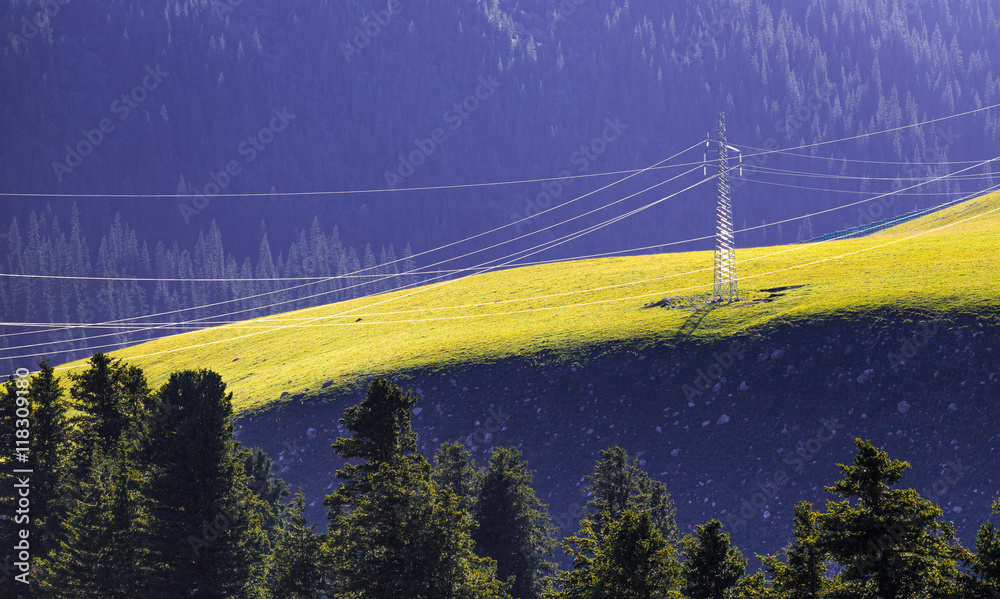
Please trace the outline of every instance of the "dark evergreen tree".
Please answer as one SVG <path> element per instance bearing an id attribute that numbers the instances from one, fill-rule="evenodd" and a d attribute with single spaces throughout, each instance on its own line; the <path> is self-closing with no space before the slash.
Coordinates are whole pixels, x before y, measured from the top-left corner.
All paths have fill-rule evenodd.
<path id="1" fill-rule="evenodd" d="M 478 553 L 496 560 L 498 574 L 501 579 L 514 578 L 511 594 L 517 599 L 536 599 L 546 588 L 547 577 L 555 570 L 555 565 L 545 560 L 545 556 L 552 556 L 555 543 L 552 537 L 554 530 L 545 506 L 537 497 L 531 486 L 532 476 L 525 462 L 521 460 L 521 451 L 516 448 L 497 448 L 492 454 L 480 481 L 472 516 L 479 526 L 473 535 Z"/>
<path id="2" fill-rule="evenodd" d="M 37 535 L 34 540 L 34 555 L 45 556 L 49 550 L 54 549 L 62 514 L 60 508 L 68 471 L 67 457 L 70 431 L 60 383 L 48 361 L 44 360 L 40 364 L 40 372 L 31 380 L 31 398 L 32 402 L 31 419 L 32 445 L 31 450 L 32 466 L 31 509 Z"/>
<path id="3" fill-rule="evenodd" d="M 441 444 L 435 455 L 432 473 L 432 479 L 439 489 L 446 489 L 452 491 L 458 498 L 460 507 L 470 512 L 478 493 L 478 477 L 475 466 L 475 461 L 470 451 L 462 443 L 449 443 Z"/>
<path id="4" fill-rule="evenodd" d="M 808 502 L 800 502 L 796 507 L 794 519 L 794 540 L 785 550 L 786 561 L 782 562 L 776 556 L 762 557 L 761 561 L 772 580 L 775 591 L 774 599 L 818 599 L 826 595 L 835 584 L 827 576 L 827 565 L 824 554 L 816 548 L 817 540 L 816 516 Z"/>
<path id="5" fill-rule="evenodd" d="M 475 525 L 467 511 L 460 507 L 458 498 L 450 489 L 438 489 L 432 480 L 430 464 L 416 452 L 416 436 L 411 429 L 410 412 L 417 399 L 383 378 L 375 378 L 361 404 L 347 408 L 340 422 L 352 433 L 351 437 L 338 439 L 332 446 L 342 458 L 360 460 L 346 465 L 336 473 L 344 482 L 326 500 L 330 521 L 331 570 L 328 574 L 334 592 L 350 597 L 370 597 L 410 599 L 509 598 L 496 577 L 496 562 L 476 556 L 471 535 Z"/>
<path id="6" fill-rule="evenodd" d="M 976 553 L 970 560 L 974 576 L 964 575 L 962 580 L 966 596 L 970 599 L 1000 599 L 1000 530 L 990 522 L 986 522 L 978 531 L 976 539 Z M 992 504 L 994 516 L 1000 514 L 1000 498 Z"/>
<path id="7" fill-rule="evenodd" d="M 648 511 L 658 529 L 666 540 L 674 546 L 679 540 L 679 532 L 676 525 L 675 515 L 676 510 L 664 483 L 652 479 L 639 467 L 637 459 L 631 461 L 626 451 L 618 446 L 602 450 L 600 459 L 596 464 L 594 474 L 589 476 L 590 485 L 588 489 L 595 496 L 587 505 L 599 530 L 602 526 L 602 520 L 606 515 L 612 520 L 618 520 L 627 509 L 638 511 Z"/>
<path id="8" fill-rule="evenodd" d="M 951 525 L 940 521 L 943 510 L 911 489 L 892 489 L 910 466 L 907 462 L 890 459 L 885 451 L 864 440 L 855 439 L 858 452 L 852 465 L 838 464 L 844 477 L 826 490 L 846 499 L 840 502 L 828 501 L 826 512 L 816 514 L 818 532 L 816 548 L 844 568 L 841 574 L 846 591 L 862 595 L 873 594 L 881 599 L 905 599 L 954 593 L 958 572 L 956 560 L 963 556 L 963 550 L 954 543 L 954 531 Z"/>
<path id="9" fill-rule="evenodd" d="M 99 352 L 90 359 L 88 368 L 79 374 L 71 375 L 70 406 L 77 414 L 71 418 L 71 423 L 75 428 L 73 438 L 75 448 L 73 471 L 77 476 L 84 476 L 90 465 L 89 459 L 95 449 L 109 458 L 126 431 L 134 432 L 143 426 L 146 420 L 150 403 L 150 395 L 144 374 L 139 368 L 127 365 Z"/>
<path id="10" fill-rule="evenodd" d="M 573 557 L 574 570 L 560 573 L 556 580 L 559 590 L 545 593 L 547 599 L 679 599 L 680 567 L 674 547 L 665 540 L 648 512 L 627 509 L 618 520 L 612 520 L 607 513 L 602 519 L 605 529 L 599 533 L 594 529 L 595 523 L 586 517 L 581 524 L 581 532 L 564 543 L 564 547 Z"/>
<path id="11" fill-rule="evenodd" d="M 97 597 L 113 599 L 133 599 L 141 596 L 147 572 L 142 567 L 145 551 L 142 545 L 140 532 L 144 524 L 144 516 L 139 495 L 139 474 L 135 466 L 133 449 L 123 437 L 113 456 L 107 457 L 96 448 L 90 461 L 93 465 L 89 478 L 82 482 L 82 499 L 75 500 L 65 521 L 59 544 L 41 565 L 40 595 L 51 598 L 90 599 Z"/>
<path id="12" fill-rule="evenodd" d="M 331 521 L 345 508 L 351 507 L 369 488 L 368 477 L 382 465 L 401 460 L 417 468 L 429 470 L 426 460 L 415 452 L 417 448 L 416 437 L 411 428 L 410 411 L 418 401 L 414 395 L 404 394 L 400 388 L 384 378 L 375 378 L 371 384 L 361 404 L 348 407 L 340 421 L 352 434 L 349 438 L 338 438 L 332 446 L 335 452 L 347 460 L 361 460 L 357 463 L 348 462 L 335 475 L 344 481 L 334 493 L 326 497 L 325 504 L 329 509 Z"/>
<path id="13" fill-rule="evenodd" d="M 272 473 L 273 461 L 264 451 L 258 448 L 247 449 L 241 447 L 239 451 L 242 458 L 248 487 L 260 500 L 259 505 L 262 509 L 260 516 L 262 525 L 267 532 L 273 543 L 281 528 L 286 507 L 280 501 L 289 495 L 287 484 L 282 480 L 274 477 Z"/>
<path id="14" fill-rule="evenodd" d="M 296 494 L 287 512 L 287 521 L 285 527 L 279 534 L 275 544 L 268 584 L 270 596 L 276 599 L 317 599 L 323 589 L 329 561 L 326 557 L 325 535 L 313 533 L 314 526 L 308 526 L 303 513 L 305 506 L 304 497 L 301 492 Z"/>
<path id="15" fill-rule="evenodd" d="M 684 596 L 688 599 L 727 599 L 728 594 L 735 588 L 746 570 L 746 562 L 737 548 L 730 545 L 729 535 L 722 532 L 722 524 L 714 519 L 696 528 L 695 536 L 686 535 L 682 542 L 684 547 L 684 558 L 682 567 L 684 582 Z"/>
<path id="16" fill-rule="evenodd" d="M 166 415 L 147 439 L 146 455 L 150 458 L 148 481 L 143 489 L 149 512 L 149 522 L 144 533 L 149 552 L 146 563 L 149 598 L 198 597 L 256 597 L 263 594 L 266 556 L 270 547 L 261 519 L 267 508 L 248 486 L 244 458 L 233 436 L 231 395 L 217 373 L 203 370 L 174 373 L 157 393 L 159 403 L 165 405 L 158 412 Z"/>
<path id="17" fill-rule="evenodd" d="M 436 489 L 425 472 L 398 461 L 380 464 L 377 471 L 369 473 L 370 490 L 362 495 L 348 515 L 339 517 L 331 534 L 331 545 L 334 553 L 336 590 L 346 596 L 412 599 L 509 598 L 496 576 L 496 564 L 493 560 L 476 556 L 471 535 L 475 525 L 468 513 L 460 508 L 457 497 L 449 491 Z"/>

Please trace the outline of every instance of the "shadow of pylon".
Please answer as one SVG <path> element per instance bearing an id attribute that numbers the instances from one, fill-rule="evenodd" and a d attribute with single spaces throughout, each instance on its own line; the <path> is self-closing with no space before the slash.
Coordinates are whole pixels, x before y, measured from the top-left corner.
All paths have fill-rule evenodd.
<path id="1" fill-rule="evenodd" d="M 707 315 L 721 304 L 711 302 L 707 302 L 699 306 L 681 325 L 674 333 L 672 341 L 676 342 L 680 342 L 690 338 Z"/>

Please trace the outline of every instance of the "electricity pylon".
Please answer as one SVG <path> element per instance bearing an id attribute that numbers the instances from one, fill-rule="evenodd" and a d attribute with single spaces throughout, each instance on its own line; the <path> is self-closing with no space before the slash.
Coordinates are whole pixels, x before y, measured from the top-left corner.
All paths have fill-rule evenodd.
<path id="1" fill-rule="evenodd" d="M 711 130 L 717 134 L 717 148 L 711 149 L 711 131 L 706 141 L 706 166 L 705 171 L 707 176 L 707 152 L 713 151 L 718 153 L 718 170 L 716 216 L 716 239 L 713 302 L 731 302 L 739 300 L 736 268 L 735 245 L 730 179 L 729 151 L 739 153 L 739 150 L 727 144 L 725 114 L 720 113 L 718 126 Z"/>

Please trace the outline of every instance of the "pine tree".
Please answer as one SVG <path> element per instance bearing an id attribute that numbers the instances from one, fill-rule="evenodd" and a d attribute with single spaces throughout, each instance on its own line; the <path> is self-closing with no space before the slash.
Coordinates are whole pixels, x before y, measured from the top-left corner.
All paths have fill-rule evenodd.
<path id="1" fill-rule="evenodd" d="M 264 558 L 269 551 L 268 539 L 262 527 L 261 516 L 265 509 L 260 500 L 247 486 L 244 459 L 233 436 L 231 396 L 218 373 L 202 370 L 173 373 L 157 394 L 163 417 L 147 440 L 146 453 L 150 459 L 148 480 L 143 489 L 149 508 L 149 524 L 145 532 L 146 543 L 150 550 L 147 563 L 149 598 L 170 598 L 180 596 L 224 596 L 255 597 L 262 593 L 265 573 Z"/>
<path id="2" fill-rule="evenodd" d="M 32 379 L 31 390 L 32 408 L 31 412 L 32 450 L 32 494 L 31 501 L 32 515 L 38 535 L 35 540 L 35 555 L 44 556 L 53 548 L 59 530 L 61 497 L 64 489 L 68 466 L 66 462 L 70 431 L 62 396 L 62 390 L 59 380 L 55 377 L 54 370 L 47 360 L 40 362 L 40 372 Z"/>
<path id="3" fill-rule="evenodd" d="M 416 437 L 411 428 L 410 411 L 416 404 L 416 396 L 409 394 L 404 395 L 401 389 L 384 378 L 376 378 L 371 384 L 361 404 L 346 408 L 340 422 L 352 433 L 351 437 L 337 439 L 332 446 L 335 452 L 346 460 L 363 460 L 359 463 L 347 463 L 335 476 L 345 481 L 334 493 L 327 496 L 324 502 L 328 508 L 331 521 L 340 514 L 342 509 L 351 507 L 361 496 L 369 491 L 369 478 L 381 465 L 401 460 L 409 462 L 412 466 L 429 469 L 423 457 L 413 453 L 417 450 Z"/>
<path id="4" fill-rule="evenodd" d="M 460 508 L 457 497 L 449 491 L 437 489 L 425 471 L 399 460 L 388 463 L 380 463 L 377 470 L 368 474 L 369 492 L 360 496 L 349 515 L 339 517 L 331 537 L 331 546 L 334 550 L 336 589 L 345 596 L 410 599 L 509 598 L 496 576 L 496 562 L 476 556 L 471 533 L 475 525 L 468 513 Z"/>
<path id="5" fill-rule="evenodd" d="M 438 489 L 432 480 L 430 466 L 416 450 L 416 436 L 411 429 L 410 412 L 417 399 L 384 379 L 376 377 L 361 404 L 347 408 L 340 421 L 351 433 L 351 437 L 338 439 L 332 446 L 340 456 L 358 463 L 348 463 L 335 474 L 344 481 L 324 502 L 328 507 L 332 567 L 328 575 L 336 592 L 344 596 L 417 599 L 509 598 L 496 578 L 496 562 L 475 555 L 471 534 L 475 525 L 467 511 L 460 507 L 459 499 L 450 489 Z"/>
<path id="6" fill-rule="evenodd" d="M 545 599 L 615 599 L 624 598 L 647 599 L 680 599 L 681 569 L 674 547 L 664 539 L 648 511 L 637 511 L 630 508 L 624 511 L 618 520 L 613 520 L 607 508 L 600 520 L 603 530 L 596 530 L 597 521 L 586 517 L 582 522 L 580 532 L 563 543 L 564 549 L 573 559 L 573 570 L 561 573 L 553 580 L 560 590 L 545 592 Z"/>
<path id="7" fill-rule="evenodd" d="M 772 579 L 775 591 L 775 599 L 818 599 L 827 593 L 834 583 L 826 577 L 827 567 L 824 554 L 816 548 L 817 539 L 816 516 L 808 502 L 803 501 L 797 504 L 794 519 L 794 541 L 785 550 L 786 562 L 782 562 L 775 556 L 760 558 L 765 568 Z"/>
<path id="8" fill-rule="evenodd" d="M 606 513 L 611 520 L 618 520 L 626 510 L 649 511 L 654 523 L 668 543 L 675 545 L 680 540 L 675 518 L 676 509 L 664 483 L 652 479 L 640 467 L 637 459 L 630 460 L 626 451 L 618 446 L 602 450 L 600 459 L 596 464 L 594 474 L 588 477 L 590 484 L 588 491 L 593 493 L 594 497 L 587 505 L 599 530 L 603 525 L 602 519 Z"/>
<path id="9" fill-rule="evenodd" d="M 966 596 L 972 599 L 995 599 L 1000 598 L 1000 530 L 988 521 L 978 531 L 976 539 L 976 548 L 977 552 L 971 560 L 972 571 L 975 576 L 963 576 L 963 585 L 966 591 Z M 994 515 L 1000 514 L 1000 499 L 996 499 L 992 506 Z"/>
<path id="10" fill-rule="evenodd" d="M 325 535 L 313 533 L 314 526 L 307 526 L 303 513 L 305 506 L 304 495 L 299 491 L 293 500 L 288 511 L 288 519 L 285 527 L 278 536 L 273 556 L 273 566 L 269 574 L 269 589 L 271 597 L 283 599 L 316 599 L 324 587 L 324 579 L 326 574 Z"/>
<path id="11" fill-rule="evenodd" d="M 684 551 L 683 574 L 685 583 L 684 596 L 688 599 L 725 599 L 730 589 L 734 589 L 746 570 L 746 561 L 736 547 L 731 546 L 728 533 L 722 533 L 722 524 L 714 519 L 696 528 L 695 536 L 686 536 L 683 540 Z"/>
<path id="12" fill-rule="evenodd" d="M 71 375 L 70 405 L 78 414 L 71 419 L 71 424 L 75 426 L 74 437 L 75 452 L 73 470 L 79 476 L 84 476 L 89 466 L 89 458 L 95 449 L 105 456 L 110 456 L 126 431 L 135 432 L 146 419 L 150 402 L 150 395 L 144 374 L 139 368 L 126 365 L 99 352 L 90 359 L 88 368 L 80 374 Z"/>
<path id="13" fill-rule="evenodd" d="M 663 538 L 648 512 L 636 512 L 630 509 L 624 512 L 619 520 L 611 523 L 605 535 L 606 539 L 605 547 L 594 563 L 594 598 L 611 599 L 650 599 L 656 597 L 677 597 L 680 569 L 673 547 Z"/>
<path id="14" fill-rule="evenodd" d="M 432 479 L 438 488 L 452 491 L 458 497 L 460 508 L 470 512 L 476 498 L 478 481 L 474 458 L 469 450 L 462 443 L 447 443 L 442 444 L 436 453 L 432 473 Z"/>
<path id="15" fill-rule="evenodd" d="M 272 473 L 273 461 L 264 451 L 258 448 L 249 449 L 240 447 L 239 451 L 244 467 L 244 473 L 247 478 L 247 485 L 260 501 L 261 510 L 260 514 L 261 524 L 273 542 L 281 528 L 286 508 L 280 501 L 289 495 L 287 484 L 282 480 L 274 477 Z"/>
<path id="16" fill-rule="evenodd" d="M 858 452 L 852 465 L 838 464 L 844 477 L 826 490 L 846 499 L 840 502 L 828 502 L 826 512 L 816 514 L 818 533 L 816 547 L 843 568 L 842 578 L 847 591 L 862 594 L 873 593 L 881 599 L 907 599 L 927 594 L 952 592 L 958 573 L 955 560 L 963 555 L 961 548 L 954 544 L 954 531 L 951 525 L 939 521 L 943 510 L 911 489 L 891 489 L 911 465 L 905 462 L 890 459 L 885 451 L 864 440 L 855 439 Z M 853 506 L 846 498 L 856 498 L 857 506 Z"/>
<path id="17" fill-rule="evenodd" d="M 544 505 L 539 500 L 531 487 L 532 477 L 526 463 L 521 460 L 521 451 L 516 448 L 497 448 L 492 454 L 480 481 L 478 494 L 472 515 L 479 526 L 473 536 L 478 554 L 496 559 L 498 576 L 502 579 L 514 576 L 511 594 L 518 599 L 538 598 L 545 589 L 546 577 L 555 571 L 555 564 L 545 561 L 544 556 L 552 556 L 555 543 L 552 537 L 554 528 Z"/>
<path id="18" fill-rule="evenodd" d="M 90 461 L 93 465 L 90 478 L 83 482 L 83 498 L 75 501 L 66 521 L 59 545 L 44 563 L 45 574 L 39 584 L 40 593 L 46 598 L 89 599 L 95 597 L 114 599 L 132 599 L 141 595 L 145 572 L 142 568 L 144 550 L 140 540 L 140 531 L 144 521 L 139 494 L 139 475 L 135 466 L 133 449 L 123 436 L 113 456 L 107 457 L 96 447 Z"/>

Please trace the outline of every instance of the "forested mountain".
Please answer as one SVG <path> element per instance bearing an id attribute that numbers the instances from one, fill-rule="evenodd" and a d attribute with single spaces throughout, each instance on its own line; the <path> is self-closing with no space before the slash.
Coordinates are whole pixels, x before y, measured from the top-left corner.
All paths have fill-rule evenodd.
<path id="1" fill-rule="evenodd" d="M 40 353 L 65 362 L 90 355 L 95 350 L 132 343 L 185 330 L 156 324 L 192 322 L 197 328 L 224 320 L 242 320 L 390 290 L 412 283 L 416 277 L 398 274 L 415 268 L 408 243 L 399 257 L 391 243 L 376 253 L 368 243 L 361 252 L 343 245 L 337 226 L 328 235 L 315 219 L 286 249 L 272 251 L 266 230 L 261 235 L 258 255 L 238 262 L 228 250 L 214 219 L 200 235 L 192 248 L 180 248 L 176 241 L 169 245 L 161 240 L 153 245 L 139 238 L 136 231 L 118 215 L 97 244 L 91 245 L 83 233 L 79 210 L 73 204 L 67 230 L 60 225 L 60 216 L 49 207 L 40 213 L 31 212 L 24 232 L 15 218 L 8 230 L 7 270 L 12 273 L 56 275 L 47 277 L 0 281 L 0 346 L 8 350 L 0 370 L 12 373 L 21 361 L 14 356 Z M 42 329 L 10 325 L 14 323 L 120 323 L 121 326 Z M 126 278 L 121 281 L 100 278 Z"/>
<path id="2" fill-rule="evenodd" d="M 809 157 L 759 153 L 751 148 L 785 149 L 908 125 L 1000 103 L 1000 74 L 992 68 L 999 25 L 995 3 L 953 0 L 663 2 L 650 0 L 403 2 L 203 1 L 40 5 L 14 0 L 4 14 L 0 167 L 3 192 L 68 194 L 72 197 L 4 196 L 5 211 L 20 227 L 5 227 L 3 272 L 38 275 L 50 267 L 67 276 L 239 278 L 341 274 L 399 258 L 407 243 L 418 253 L 529 217 L 614 180 L 578 176 L 651 165 L 696 143 L 725 111 L 731 140 L 747 153 L 745 179 L 735 179 L 737 227 L 758 227 L 953 173 L 1000 139 L 999 112 L 990 109 L 937 124 L 808 149 Z M 293 286 L 292 282 L 173 284 L 49 282 L 6 280 L 5 320 L 48 321 L 109 320 L 212 303 Z M 704 185 L 644 213 L 537 254 L 537 260 L 627 250 L 712 234 L 712 189 Z M 739 245 L 780 243 L 943 202 L 993 185 L 989 164 L 887 199 L 738 234 Z M 545 228 L 680 173 L 659 169 L 483 239 L 498 242 L 527 237 L 449 264 L 468 267 L 567 233 L 566 227 Z M 337 195 L 225 197 L 226 192 L 256 194 L 405 188 L 567 176 L 575 179 L 505 186 Z M 684 179 L 572 222 L 573 231 L 597 223 L 697 181 L 696 169 Z M 321 230 L 331 255 L 309 267 Z M 464 244 L 433 255 L 436 261 L 473 249 Z M 161 198 L 100 197 L 104 194 L 181 194 Z M 698 163 L 703 155 L 698 147 L 673 162 Z M 317 292 L 311 287 L 282 295 L 281 302 Z M 672 249 L 705 248 L 705 240 Z"/>
<path id="3" fill-rule="evenodd" d="M 533 214 L 528 200 L 545 191 L 541 184 L 388 194 L 226 199 L 210 193 L 256 193 L 401 188 L 584 174 L 646 166 L 697 143 L 725 110 L 733 144 L 780 149 L 900 126 L 1000 103 L 1000 75 L 993 66 L 1000 24 L 995 3 L 970 0 L 778 1 L 529 0 L 276 2 L 231 0 L 64 4 L 39 28 L 32 25 L 38 4 L 13 0 L 3 14 L 7 43 L 2 51 L 3 107 L 0 116 L 2 191 L 72 194 L 209 194 L 197 199 L 79 199 L 84 232 L 95 239 L 124 205 L 138 212 L 135 230 L 192 243 L 214 217 L 233 244 L 238 261 L 256 255 L 261 217 L 271 226 L 273 244 L 286 246 L 314 213 L 326 230 L 338 225 L 347 245 L 412 245 L 417 252 Z M 1000 136 L 998 112 L 986 111 L 944 123 L 815 149 L 818 158 L 756 157 L 757 167 L 807 170 L 815 174 L 888 179 L 771 178 L 776 182 L 823 188 L 888 190 L 910 178 L 946 173 L 955 161 L 981 159 Z M 710 234 L 711 191 L 699 189 L 653 211 L 562 247 L 555 256 L 622 249 L 687 238 L 692 229 Z M 846 202 L 844 193 L 816 193 L 756 183 L 742 186 L 736 204 L 737 225 L 770 222 Z M 977 178 L 927 186 L 889 207 L 890 214 L 941 202 L 945 192 L 979 190 L 990 182 Z M 817 234 L 858 220 L 854 209 L 827 214 L 814 222 Z M 611 180 L 579 178 L 552 201 L 555 205 Z M 779 237 L 758 230 L 740 237 L 743 244 L 796 240 L 793 223 Z M 590 208 L 625 194 L 624 186 L 586 199 Z M 29 202 L 22 198 L 9 209 L 26 220 Z M 614 124 L 613 141 L 592 145 L 609 127 Z M 235 176 L 224 171 L 231 161 L 239 167 Z M 697 150 L 680 160 L 699 161 Z"/>

